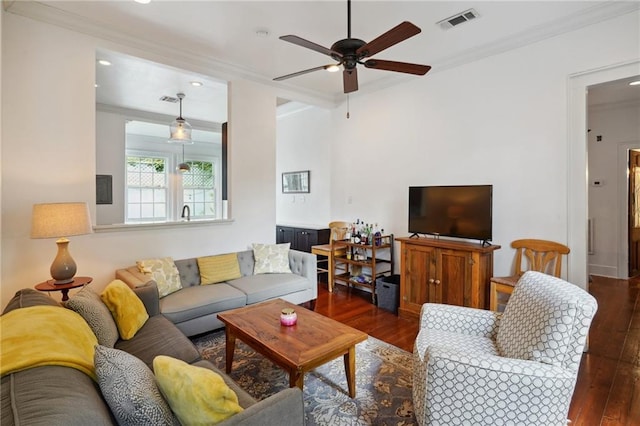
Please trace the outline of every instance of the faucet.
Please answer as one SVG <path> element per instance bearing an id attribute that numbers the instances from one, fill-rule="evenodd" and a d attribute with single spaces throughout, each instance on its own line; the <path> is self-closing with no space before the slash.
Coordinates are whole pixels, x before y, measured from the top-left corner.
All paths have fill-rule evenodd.
<path id="1" fill-rule="evenodd" d="M 190 222 L 190 209 L 189 205 L 185 204 L 182 209 L 182 213 L 181 216 L 184 220 L 185 216 L 188 222 L 189 220 Z M 186 212 L 186 216 L 185 215 L 185 210 Z"/>

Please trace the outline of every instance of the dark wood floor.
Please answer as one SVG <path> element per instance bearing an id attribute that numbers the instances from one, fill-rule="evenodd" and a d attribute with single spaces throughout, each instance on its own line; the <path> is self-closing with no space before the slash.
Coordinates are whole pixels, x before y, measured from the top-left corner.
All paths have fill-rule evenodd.
<path id="1" fill-rule="evenodd" d="M 571 425 L 640 425 L 640 280 L 618 280 L 594 276 L 589 290 L 598 301 L 599 308 L 591 327 L 589 352 L 584 354 L 569 414 Z M 400 318 L 389 312 L 372 305 L 368 294 L 356 291 L 349 293 L 341 285 L 332 293 L 327 292 L 326 284 L 319 284 L 319 294 L 315 311 L 365 332 L 372 336 L 411 352 L 418 329 L 417 321 Z"/>

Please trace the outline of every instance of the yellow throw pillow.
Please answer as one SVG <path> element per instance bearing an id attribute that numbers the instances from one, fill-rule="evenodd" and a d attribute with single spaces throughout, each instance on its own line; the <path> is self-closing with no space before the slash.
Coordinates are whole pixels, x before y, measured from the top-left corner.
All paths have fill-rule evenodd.
<path id="1" fill-rule="evenodd" d="M 237 395 L 229 388 L 220 375 L 206 368 L 190 365 L 183 361 L 162 355 L 154 357 L 153 368 L 158 387 L 183 426 L 208 425 L 218 423 L 244 410 L 238 403 Z"/>
<path id="2" fill-rule="evenodd" d="M 114 280 L 103 291 L 100 296 L 102 300 L 109 309 L 116 323 L 120 337 L 124 340 L 129 340 L 139 331 L 146 322 L 149 316 L 143 303 L 129 286 L 120 280 Z"/>
<path id="3" fill-rule="evenodd" d="M 139 260 L 136 263 L 140 272 L 153 279 L 157 285 L 160 298 L 179 290 L 182 288 L 179 271 L 172 258 L 170 257 Z"/>
<path id="4" fill-rule="evenodd" d="M 217 283 L 242 277 L 236 253 L 196 258 L 200 272 L 201 284 L 203 285 Z"/>

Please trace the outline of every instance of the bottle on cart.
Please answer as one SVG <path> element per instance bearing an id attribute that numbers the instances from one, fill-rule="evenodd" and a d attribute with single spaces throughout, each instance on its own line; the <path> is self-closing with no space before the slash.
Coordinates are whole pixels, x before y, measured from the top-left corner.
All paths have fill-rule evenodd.
<path id="1" fill-rule="evenodd" d="M 374 229 L 374 236 L 375 244 L 376 246 L 380 246 L 382 242 L 381 239 L 381 237 L 382 235 L 377 223 L 376 222 Z"/>
<path id="2" fill-rule="evenodd" d="M 355 227 L 355 234 L 354 243 L 358 244 L 361 243 L 361 230 L 360 221 L 361 220 L 357 219 Z"/>

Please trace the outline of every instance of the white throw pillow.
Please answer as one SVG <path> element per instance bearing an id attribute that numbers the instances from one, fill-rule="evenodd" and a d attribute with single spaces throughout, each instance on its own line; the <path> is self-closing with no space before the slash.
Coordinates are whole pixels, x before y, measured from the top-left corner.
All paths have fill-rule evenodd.
<path id="1" fill-rule="evenodd" d="M 255 263 L 254 266 L 254 275 L 269 273 L 292 273 L 289 264 L 289 257 L 290 243 L 280 244 L 263 244 L 256 243 L 252 244 Z"/>

